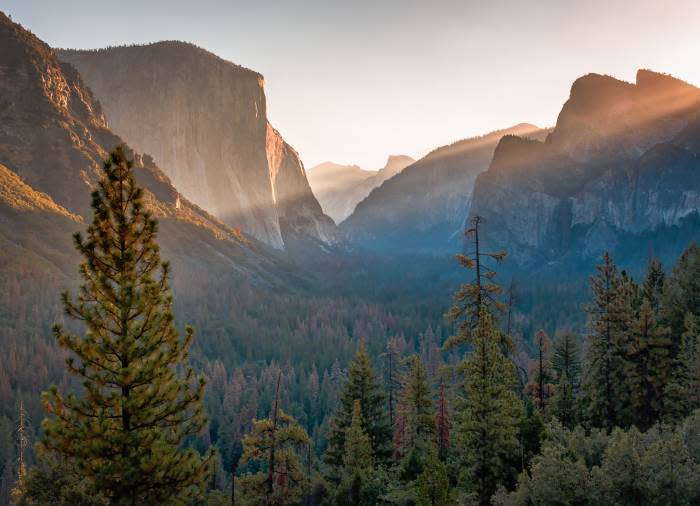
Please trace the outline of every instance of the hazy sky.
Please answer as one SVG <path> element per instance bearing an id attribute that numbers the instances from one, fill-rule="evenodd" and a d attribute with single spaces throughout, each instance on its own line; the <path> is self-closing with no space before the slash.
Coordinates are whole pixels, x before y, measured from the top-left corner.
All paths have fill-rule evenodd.
<path id="1" fill-rule="evenodd" d="M 1 8 L 52 46 L 85 48 L 173 39 L 190 41 L 232 61 L 261 72 L 265 76 L 269 118 L 309 167 L 326 160 L 358 164 L 368 169 L 382 167 L 387 154 L 407 154 L 417 157 L 440 145 L 523 121 L 552 126 L 574 78 L 589 72 L 606 73 L 630 81 L 640 66 L 669 73 L 700 85 L 700 1 L 605 0 L 585 1 L 380 1 L 270 1 L 197 0 L 4 0 Z"/>

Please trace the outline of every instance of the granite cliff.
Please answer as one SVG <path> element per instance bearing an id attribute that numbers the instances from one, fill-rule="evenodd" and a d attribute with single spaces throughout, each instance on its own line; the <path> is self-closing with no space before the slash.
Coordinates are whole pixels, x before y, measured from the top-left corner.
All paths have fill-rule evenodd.
<path id="1" fill-rule="evenodd" d="M 606 76 L 591 74 L 578 79 L 572 86 L 570 96 L 561 111 L 555 128 L 543 142 L 508 135 L 500 141 L 488 170 L 478 176 L 469 216 L 480 215 L 486 219 L 483 236 L 490 247 L 507 249 L 513 261 L 518 265 L 550 264 L 573 259 L 585 261 L 596 258 L 606 249 L 642 260 L 650 255 L 673 256 L 691 240 L 700 238 L 698 218 L 700 201 L 700 89 L 667 75 L 640 69 L 635 83 L 628 83 Z"/>
<path id="2" fill-rule="evenodd" d="M 52 49 L 32 34 L 0 12 L 0 236 L 4 252 L 12 251 L 12 262 L 3 264 L 0 279 L 5 280 L 14 262 L 24 262 L 28 256 L 39 259 L 31 268 L 42 264 L 57 275 L 72 276 L 77 272 L 77 260 L 70 237 L 72 233 L 83 228 L 90 217 L 90 193 L 101 176 L 101 166 L 109 151 L 124 141 L 109 129 L 101 107 L 74 67 L 58 59 Z M 175 283 L 189 278 L 205 285 L 207 279 L 238 278 L 242 276 L 262 284 L 277 283 L 288 274 L 286 264 L 265 245 L 228 226 L 182 196 L 150 156 L 140 154 L 127 145 L 126 150 L 135 161 L 134 174 L 145 190 L 147 204 L 160 223 L 159 241 L 164 250 L 164 256 L 173 261 L 178 277 Z"/>
<path id="3" fill-rule="evenodd" d="M 110 128 L 138 151 L 150 154 L 183 195 L 233 228 L 237 228 L 278 249 L 283 249 L 286 242 L 306 237 L 322 243 L 334 242 L 335 225 L 322 211 L 308 184 L 303 166 L 297 154 L 267 121 L 263 77 L 258 73 L 234 64 L 193 45 L 181 42 L 167 41 L 152 44 L 94 50 L 58 50 L 59 58 L 75 67 L 102 105 Z"/>

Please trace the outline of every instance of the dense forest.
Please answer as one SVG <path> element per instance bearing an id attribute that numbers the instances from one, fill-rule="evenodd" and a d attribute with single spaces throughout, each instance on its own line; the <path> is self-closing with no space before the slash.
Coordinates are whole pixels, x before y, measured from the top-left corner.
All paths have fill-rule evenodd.
<path id="1" fill-rule="evenodd" d="M 94 219 L 84 236 L 76 236 L 81 280 L 52 279 L 41 267 L 19 261 L 9 291 L 1 295 L 5 330 L 23 337 L 11 340 L 0 370 L 0 504 L 265 504 L 409 505 L 488 504 L 696 504 L 700 499 L 700 395 L 700 246 L 691 243 L 668 271 L 653 257 L 642 275 L 632 276 L 605 253 L 589 280 L 548 279 L 538 286 L 532 276 L 517 280 L 507 271 L 507 253 L 480 250 L 479 232 L 489 225 L 476 216 L 456 262 L 441 257 L 396 259 L 330 256 L 320 261 L 311 287 L 297 293 L 272 293 L 244 282 L 211 287 L 205 292 L 188 292 L 188 279 L 172 274 L 158 253 L 157 223 L 145 209 L 125 153 L 117 149 L 105 165 L 104 177 L 93 197 Z M 58 288 L 70 287 L 61 300 Z"/>

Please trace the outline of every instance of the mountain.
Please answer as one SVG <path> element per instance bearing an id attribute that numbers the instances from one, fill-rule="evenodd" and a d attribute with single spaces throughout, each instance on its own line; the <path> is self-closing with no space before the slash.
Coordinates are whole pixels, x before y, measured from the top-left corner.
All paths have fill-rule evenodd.
<path id="1" fill-rule="evenodd" d="M 307 173 L 310 184 L 324 211 L 334 219 L 336 223 L 340 223 L 352 213 L 357 203 L 364 199 L 372 190 L 386 180 L 397 174 L 415 161 L 411 157 L 404 155 L 389 156 L 384 167 L 377 171 L 366 171 L 355 165 L 339 165 L 332 162 L 326 162 L 312 168 Z"/>
<path id="2" fill-rule="evenodd" d="M 238 228 L 277 249 L 283 249 L 286 243 L 305 238 L 325 244 L 334 242 L 335 225 L 322 211 L 310 188 L 299 156 L 267 121 L 263 76 L 258 73 L 234 64 L 188 43 L 168 41 L 151 44 L 95 50 L 57 50 L 59 58 L 75 67 L 102 105 L 111 129 L 138 151 L 150 154 L 184 196 L 233 228 Z"/>
<path id="3" fill-rule="evenodd" d="M 124 141 L 110 131 L 100 105 L 72 65 L 57 60 L 54 50 L 0 12 L 0 165 L 0 237 L 13 262 L 26 263 L 27 255 L 39 258 L 48 271 L 73 277 L 78 268 L 70 235 L 83 228 L 90 214 L 90 195 L 101 175 L 101 166 L 109 151 Z M 138 154 L 127 146 L 127 152 L 134 158 L 136 178 L 145 189 L 148 206 L 160 223 L 160 240 L 165 257 L 173 261 L 182 281 L 190 277 L 205 285 L 208 279 L 237 279 L 242 277 L 267 285 L 283 282 L 289 276 L 286 264 L 268 247 L 226 225 L 182 196 L 149 155 Z M 0 281 L 7 281 L 18 273 L 7 263 L 0 265 Z"/>
<path id="4" fill-rule="evenodd" d="M 489 248 L 507 248 L 512 261 L 521 266 L 578 262 L 589 263 L 607 249 L 632 261 L 643 262 L 652 254 L 667 258 L 676 257 L 687 243 L 700 237 L 700 89 L 670 76 L 640 69 L 635 83 L 622 82 L 609 76 L 592 74 L 579 78 L 573 85 L 553 130 L 543 142 L 509 135 L 500 141 L 488 170 L 477 177 L 470 214 L 484 216 L 485 222 L 482 237 Z"/>
<path id="5" fill-rule="evenodd" d="M 505 135 L 521 135 L 539 139 L 547 133 L 531 124 L 520 124 L 507 129 L 492 132 L 484 136 L 462 140 L 436 149 L 379 186 L 357 205 L 353 213 L 339 226 L 343 236 L 354 245 L 367 249 L 395 253 L 446 253 L 458 251 L 461 245 L 461 232 L 464 219 L 468 213 L 473 185 L 477 175 L 487 169 L 499 140 Z"/>

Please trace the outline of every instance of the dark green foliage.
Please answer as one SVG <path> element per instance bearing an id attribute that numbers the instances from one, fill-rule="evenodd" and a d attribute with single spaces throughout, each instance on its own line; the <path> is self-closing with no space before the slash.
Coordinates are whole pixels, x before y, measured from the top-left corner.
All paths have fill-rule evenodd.
<path id="1" fill-rule="evenodd" d="M 427 378 L 426 370 L 419 358 L 414 355 L 408 359 L 408 368 L 403 376 L 399 404 L 400 416 L 403 422 L 400 427 L 400 434 L 395 434 L 395 441 L 398 443 L 395 448 L 395 455 L 404 460 L 404 464 L 413 463 L 413 465 L 405 465 L 403 478 L 411 482 L 421 471 L 429 450 L 434 445 L 435 437 L 435 412 L 432 400 L 432 396 Z"/>
<path id="2" fill-rule="evenodd" d="M 417 477 L 416 484 L 416 506 L 447 506 L 453 504 L 449 480 L 446 467 L 438 456 L 437 449 L 433 448 L 421 474 Z"/>
<path id="3" fill-rule="evenodd" d="M 680 345 L 680 337 L 684 331 L 685 318 L 687 314 L 700 315 L 700 245 L 692 243 L 682 254 L 673 268 L 671 275 L 666 279 L 662 299 L 662 313 L 664 321 L 670 328 L 676 349 Z"/>
<path id="4" fill-rule="evenodd" d="M 63 299 L 67 315 L 83 323 L 87 331 L 82 337 L 55 326 L 57 342 L 71 353 L 66 362 L 68 371 L 81 380 L 84 390 L 81 395 L 62 395 L 55 386 L 43 397 L 49 417 L 41 424 L 46 435 L 39 445 L 40 454 L 55 456 L 74 468 L 76 474 L 85 478 L 114 504 L 135 504 L 139 502 L 163 502 L 175 497 L 195 496 L 208 479 L 212 454 L 202 460 L 195 450 L 183 450 L 182 444 L 187 436 L 198 434 L 206 422 L 201 402 L 205 380 L 196 378 L 186 363 L 192 332 L 189 328 L 185 340 L 181 341 L 173 324 L 172 301 L 168 288 L 169 266 L 161 260 L 155 238 L 158 224 L 144 208 L 142 189 L 136 185 L 131 169 L 132 164 L 119 146 L 104 165 L 104 176 L 92 197 L 94 217 L 85 237 L 75 236 L 76 247 L 85 259 L 80 271 L 84 281 L 76 302 L 66 293 Z"/>
<path id="5" fill-rule="evenodd" d="M 375 462 L 380 465 L 388 461 L 391 454 L 391 431 L 386 419 L 386 405 L 385 396 L 378 378 L 373 368 L 364 342 L 362 342 L 355 357 L 349 367 L 347 380 L 341 395 L 338 408 L 332 422 L 330 440 L 330 446 L 326 455 L 326 462 L 331 468 L 331 479 L 337 481 L 341 478 L 336 474 L 343 464 L 343 457 L 345 450 L 345 435 L 352 422 L 355 401 L 360 401 L 362 427 L 369 437 Z"/>
<path id="6" fill-rule="evenodd" d="M 599 426 L 611 427 L 623 422 L 625 414 L 627 393 L 625 388 L 621 350 L 630 321 L 631 304 L 629 285 L 625 277 L 620 274 L 607 251 L 603 258 L 603 263 L 597 267 L 598 274 L 590 279 L 593 296 L 593 300 L 587 309 L 591 334 L 589 335 L 588 366 L 586 380 L 590 397 L 589 414 L 593 423 Z"/>
<path id="7" fill-rule="evenodd" d="M 498 485 L 512 483 L 518 469 L 513 464 L 513 455 L 517 455 L 520 450 L 518 435 L 523 412 L 522 403 L 513 390 L 516 380 L 514 364 L 503 355 L 491 317 L 486 308 L 482 307 L 478 325 L 472 335 L 473 351 L 468 354 L 461 368 L 465 378 L 464 383 L 465 397 L 464 404 L 459 410 L 457 433 L 459 454 L 464 458 L 466 474 L 464 484 L 469 496 L 482 505 L 487 505 Z"/>
<path id="8" fill-rule="evenodd" d="M 49 504 L 63 506 L 106 506 L 112 503 L 100 493 L 95 491 L 93 485 L 87 480 L 77 475 L 65 464 L 53 459 L 48 459 L 31 469 L 27 482 L 26 491 L 17 503 L 22 506 L 39 506 Z"/>
<path id="9" fill-rule="evenodd" d="M 656 315 L 650 302 L 645 299 L 630 329 L 625 352 L 625 379 L 630 395 L 630 422 L 639 428 L 645 430 L 652 426 L 665 412 L 665 392 L 669 374 L 672 368 L 671 341 L 669 337 L 669 329 L 659 325 L 656 320 Z"/>
<path id="10" fill-rule="evenodd" d="M 298 504 L 306 487 L 306 478 L 300 455 L 311 442 L 303 428 L 298 425 L 294 419 L 275 405 L 270 418 L 254 420 L 252 430 L 243 440 L 243 453 L 240 465 L 255 463 L 262 470 L 254 474 L 249 474 L 240 478 L 239 491 L 249 505 L 261 505 L 290 506 Z"/>

